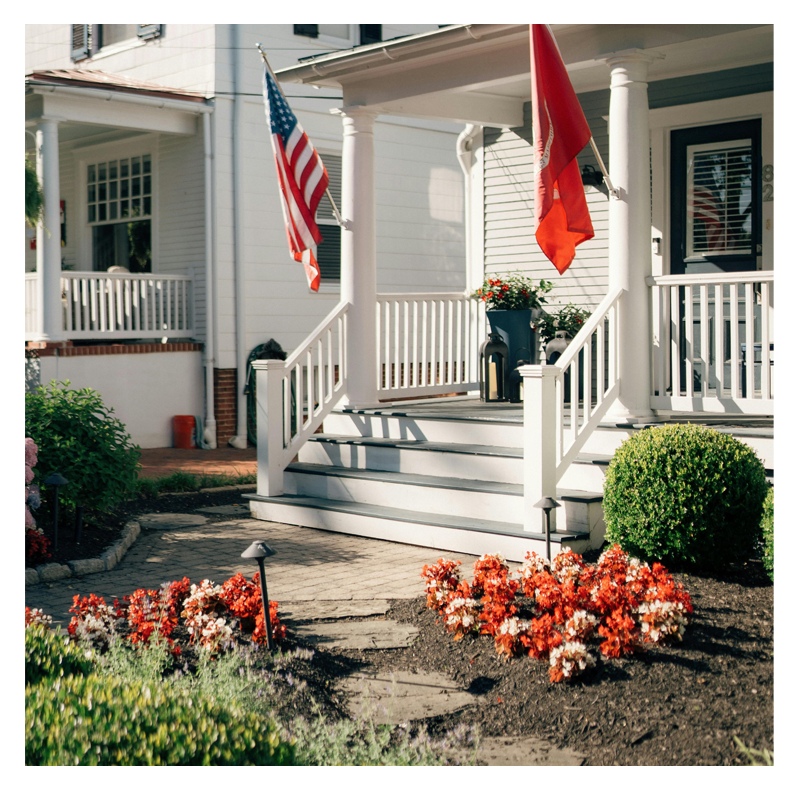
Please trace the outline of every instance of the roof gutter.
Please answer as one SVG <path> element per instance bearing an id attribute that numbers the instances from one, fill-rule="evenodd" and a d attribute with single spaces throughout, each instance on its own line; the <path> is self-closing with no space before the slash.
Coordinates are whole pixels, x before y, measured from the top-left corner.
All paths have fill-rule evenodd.
<path id="1" fill-rule="evenodd" d="M 405 37 L 392 41 L 368 45 L 349 50 L 323 55 L 293 66 L 277 70 L 276 75 L 282 82 L 303 83 L 314 83 L 328 77 L 332 78 L 411 57 L 427 52 L 433 54 L 441 51 L 442 47 L 449 45 L 454 47 L 474 41 L 489 40 L 514 32 L 524 33 L 528 26 L 516 24 L 481 24 L 477 25 L 459 25 Z"/>
<path id="2" fill-rule="evenodd" d="M 148 96 L 143 96 L 107 90 L 58 85 L 35 82 L 26 82 L 32 93 L 41 95 L 54 94 L 71 97 L 90 98 L 103 101 L 110 101 L 151 106 L 159 108 L 175 110 L 196 114 L 212 113 L 214 109 L 213 104 L 208 104 L 206 99 L 203 103 L 191 100 L 167 99 Z"/>

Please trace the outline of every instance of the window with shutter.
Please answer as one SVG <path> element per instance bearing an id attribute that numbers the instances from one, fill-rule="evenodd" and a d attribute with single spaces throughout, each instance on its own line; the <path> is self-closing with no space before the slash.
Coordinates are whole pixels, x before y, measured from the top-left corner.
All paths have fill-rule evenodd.
<path id="1" fill-rule="evenodd" d="M 760 253 L 761 213 L 760 192 L 757 188 L 760 156 L 760 119 L 688 129 L 674 130 L 672 134 L 670 269 L 673 274 L 716 271 L 755 271 Z"/>
<path id="2" fill-rule="evenodd" d="M 323 238 L 317 249 L 317 260 L 320 268 L 321 280 L 325 282 L 338 282 L 340 278 L 341 231 L 332 212 L 330 201 L 324 196 L 317 209 L 315 218 Z M 340 155 L 319 152 L 329 177 L 329 190 L 337 206 L 341 210 L 341 184 L 342 162 Z"/>
<path id="3" fill-rule="evenodd" d="M 151 39 L 158 38 L 162 35 L 162 24 L 138 24 L 138 38 L 147 40 Z"/>
<path id="4" fill-rule="evenodd" d="M 90 57 L 90 25 L 71 25 L 71 59 L 74 61 L 79 61 Z"/>
<path id="5" fill-rule="evenodd" d="M 295 35 L 317 38 L 319 34 L 318 25 L 314 24 L 315 25 L 293 25 L 293 31 Z"/>
<path id="6" fill-rule="evenodd" d="M 360 37 L 359 44 L 364 45 L 382 41 L 382 25 L 359 25 Z"/>

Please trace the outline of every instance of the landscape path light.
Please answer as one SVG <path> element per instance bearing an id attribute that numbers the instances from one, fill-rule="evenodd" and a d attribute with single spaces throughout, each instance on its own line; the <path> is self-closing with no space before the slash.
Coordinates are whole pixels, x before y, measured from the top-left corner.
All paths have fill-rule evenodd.
<path id="1" fill-rule="evenodd" d="M 59 511 L 59 488 L 69 483 L 67 479 L 58 473 L 54 473 L 45 480 L 44 483 L 55 488 L 54 523 L 54 550 L 58 551 L 58 533 Z"/>
<path id="2" fill-rule="evenodd" d="M 271 652 L 274 648 L 274 644 L 269 609 L 269 604 L 264 566 L 264 559 L 272 556 L 277 553 L 263 541 L 255 541 L 241 555 L 242 558 L 251 558 L 256 560 L 259 566 L 264 620 L 267 637 L 268 647 Z"/>
<path id="3" fill-rule="evenodd" d="M 560 504 L 554 499 L 550 497 L 546 497 L 535 504 L 534 508 L 539 508 L 544 510 L 546 519 L 546 554 L 549 562 L 551 559 L 550 536 L 551 531 L 550 514 L 552 509 L 560 507 Z"/>

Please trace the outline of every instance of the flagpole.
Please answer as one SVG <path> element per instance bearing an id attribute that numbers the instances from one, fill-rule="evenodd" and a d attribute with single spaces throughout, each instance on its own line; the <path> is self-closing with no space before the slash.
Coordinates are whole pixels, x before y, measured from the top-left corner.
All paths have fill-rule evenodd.
<path id="1" fill-rule="evenodd" d="M 604 181 L 611 195 L 618 199 L 619 197 L 619 190 L 614 187 L 612 183 L 608 172 L 592 135 L 590 141 L 593 151 L 601 169 L 604 179 Z"/>
<path id="2" fill-rule="evenodd" d="M 270 73 L 276 86 L 287 103 L 286 97 L 274 73 L 263 49 L 261 43 L 256 43 L 256 46 L 263 59 L 266 66 Z M 339 226 L 346 229 L 347 225 L 340 214 L 329 189 L 326 187 L 325 193 L 331 205 L 335 219 L 336 219 Z"/>

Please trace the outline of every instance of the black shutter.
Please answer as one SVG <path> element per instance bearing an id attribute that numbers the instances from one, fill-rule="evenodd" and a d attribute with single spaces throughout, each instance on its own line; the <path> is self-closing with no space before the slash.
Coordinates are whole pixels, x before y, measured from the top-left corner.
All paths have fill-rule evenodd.
<path id="1" fill-rule="evenodd" d="M 137 34 L 139 39 L 152 39 L 161 37 L 163 24 L 139 24 Z"/>
<path id="2" fill-rule="evenodd" d="M 360 44 L 363 45 L 380 42 L 382 41 L 382 25 L 359 25 L 360 33 Z"/>
<path id="3" fill-rule="evenodd" d="M 319 229 L 324 239 L 317 247 L 317 261 L 320 269 L 321 281 L 340 281 L 341 228 L 337 225 L 320 225 Z"/>
<path id="4" fill-rule="evenodd" d="M 74 61 L 79 61 L 90 57 L 90 25 L 71 25 L 71 59 Z"/>
<path id="5" fill-rule="evenodd" d="M 318 24 L 314 24 L 312 25 L 293 25 L 293 31 L 295 35 L 317 38 L 319 35 Z"/>

